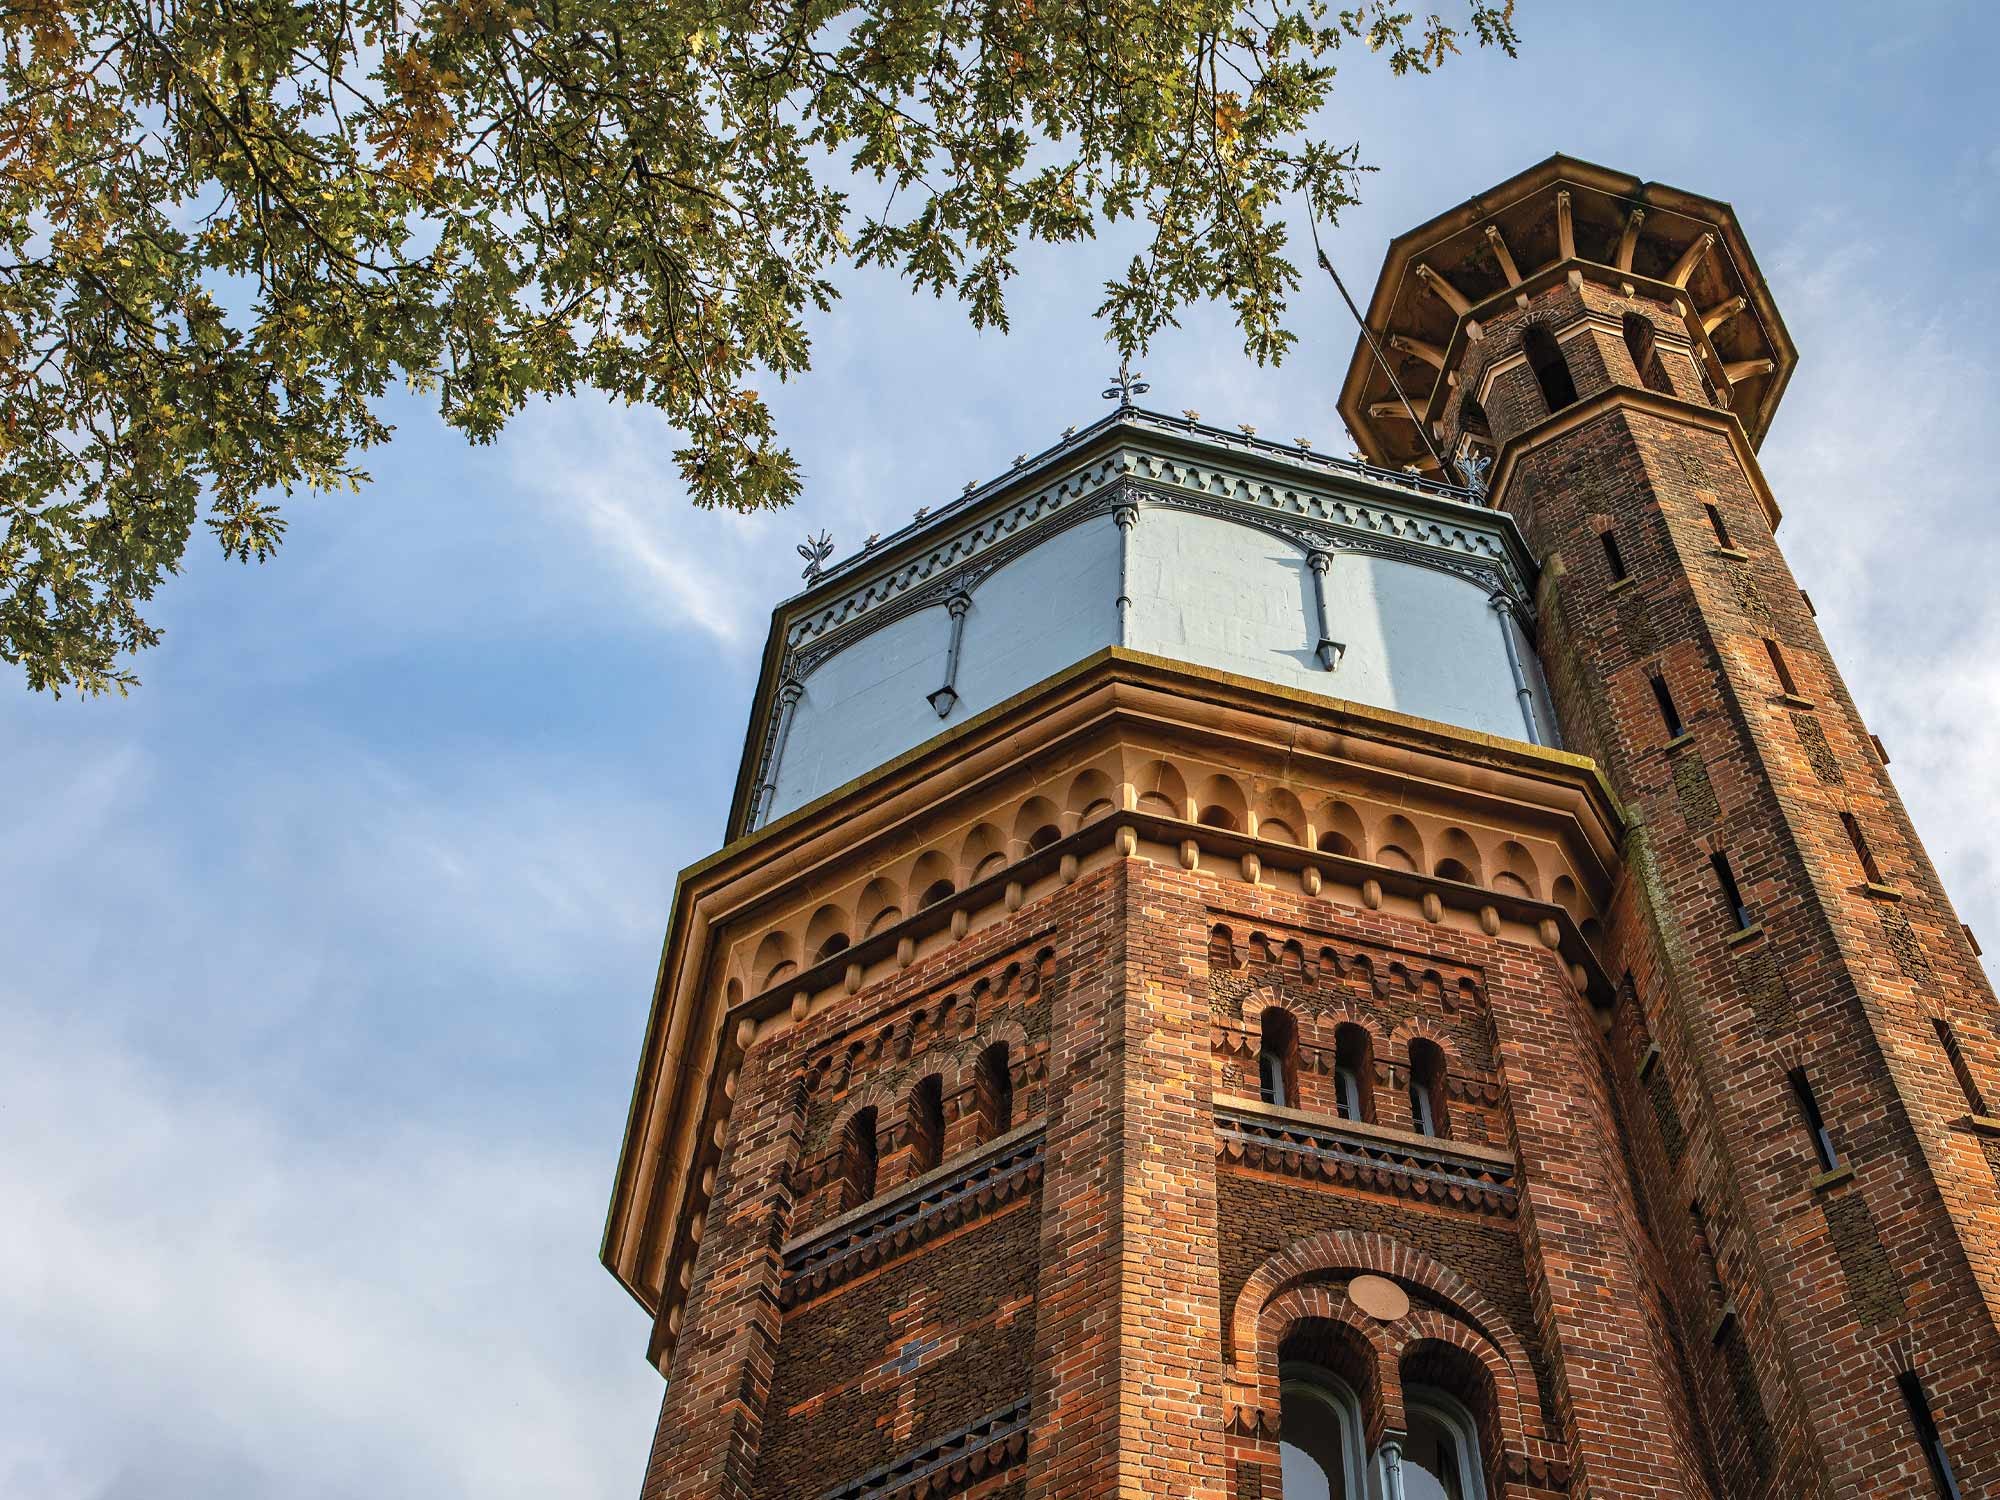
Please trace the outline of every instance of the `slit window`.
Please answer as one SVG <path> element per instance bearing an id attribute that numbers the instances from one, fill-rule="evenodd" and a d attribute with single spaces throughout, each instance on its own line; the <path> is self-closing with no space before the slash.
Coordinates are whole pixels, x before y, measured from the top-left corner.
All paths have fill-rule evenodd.
<path id="1" fill-rule="evenodd" d="M 1684 726 L 1670 692 L 1662 676 L 1655 674 L 1648 677 L 1662 720 L 1671 739 L 1679 739 L 1684 732 Z"/>
<path id="2" fill-rule="evenodd" d="M 1982 1116 L 1988 1114 L 1985 1097 L 1959 1045 L 1954 1031 L 1949 1022 L 1939 1017 L 1932 1017 L 1932 1023 L 1940 1045 L 1950 1063 L 1959 1086 L 1973 1112 Z"/>
<path id="3" fill-rule="evenodd" d="M 1627 569 L 1615 533 L 1608 529 L 1600 533 L 1600 541 L 1614 582 L 1622 580 L 1628 576 Z"/>
<path id="4" fill-rule="evenodd" d="M 1719 546 L 1725 549 L 1734 550 L 1734 544 L 1718 506 L 1713 503 L 1705 503 L 1704 507 L 1708 520 Z"/>
<path id="5" fill-rule="evenodd" d="M 1446 1101 L 1446 1067 L 1444 1054 L 1436 1043 L 1423 1038 L 1411 1040 L 1409 1051 L 1409 1098 L 1413 1128 L 1423 1136 L 1448 1137 L 1449 1125 Z"/>
<path id="6" fill-rule="evenodd" d="M 1534 324 L 1523 333 L 1523 350 L 1539 384 L 1547 410 L 1552 415 L 1577 401 L 1578 396 L 1571 371 L 1556 338 L 1544 324 Z"/>
<path id="7" fill-rule="evenodd" d="M 850 1120 L 844 1132 L 842 1148 L 843 1209 L 855 1207 L 875 1197 L 878 1165 L 877 1113 L 873 1105 L 859 1110 Z"/>
<path id="8" fill-rule="evenodd" d="M 944 1127 L 944 1113 L 941 1075 L 931 1074 L 919 1081 L 910 1097 L 907 1120 L 911 1149 L 911 1171 L 913 1175 L 929 1171 L 938 1166 L 942 1158 Z"/>
<path id="9" fill-rule="evenodd" d="M 1753 917 L 1743 898 L 1727 856 L 1719 851 L 1711 855 L 1711 863 L 1721 895 L 1735 922 L 1738 930 L 1746 929 L 1753 925 Z"/>
<path id="10" fill-rule="evenodd" d="M 1775 640 L 1766 638 L 1763 643 L 1772 666 L 1774 674 L 1784 694 L 1793 697 L 1799 696 L 1797 685 L 1781 648 Z"/>
<path id="11" fill-rule="evenodd" d="M 1885 884 L 1882 871 L 1872 852 L 1858 819 L 1851 812 L 1841 812 L 1840 818 L 1867 881 L 1872 884 L 1879 885 Z"/>
<path id="12" fill-rule="evenodd" d="M 1336 1028 L 1336 1109 L 1342 1120 L 1369 1121 L 1374 1115 L 1372 1088 L 1374 1072 L 1371 1037 L 1364 1026 L 1347 1021 Z"/>
<path id="13" fill-rule="evenodd" d="M 1897 1379 L 1916 1435 L 1925 1455 L 1940 1500 L 1963 1500 L 1920 1379 L 1914 1372 L 1903 1372 Z"/>
<path id="14" fill-rule="evenodd" d="M 1636 313 L 1627 313 L 1623 321 L 1624 337 L 1637 374 L 1645 388 L 1659 393 L 1671 395 L 1673 390 L 1657 351 L 1655 327 L 1650 320 Z"/>
<path id="15" fill-rule="evenodd" d="M 982 1140 L 991 1140 L 1007 1132 L 1013 1125 L 1014 1099 L 1009 1051 L 1006 1041 L 997 1041 L 985 1048 L 979 1056 L 975 1072 L 975 1096 L 980 1118 Z"/>
<path id="16" fill-rule="evenodd" d="M 1823 1171 L 1833 1171 L 1842 1165 L 1842 1159 L 1827 1128 L 1805 1069 L 1792 1069 L 1788 1077 L 1800 1115 L 1810 1134 L 1817 1158 Z"/>
<path id="17" fill-rule="evenodd" d="M 1294 1053 L 1296 1045 L 1296 1024 L 1291 1015 L 1282 1009 L 1268 1008 L 1262 1014 L 1260 1022 L 1259 1079 L 1260 1097 L 1264 1103 L 1283 1108 L 1294 1104 Z"/>

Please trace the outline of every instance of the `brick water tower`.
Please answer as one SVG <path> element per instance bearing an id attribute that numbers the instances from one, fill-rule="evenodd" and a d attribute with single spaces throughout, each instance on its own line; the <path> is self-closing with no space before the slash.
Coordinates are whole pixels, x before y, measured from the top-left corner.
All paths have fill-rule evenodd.
<path id="1" fill-rule="evenodd" d="M 829 568 L 775 612 L 724 847 L 679 881 L 602 1253 L 651 1318 L 650 1357 L 669 1379 L 644 1497 L 821 1500 L 930 1496 L 1399 1500 L 2000 1496 L 2000 1009 L 1772 536 L 1779 512 L 1755 458 L 1795 354 L 1733 213 L 1723 204 L 1556 157 L 1394 242 L 1339 404 L 1364 463 L 1147 412 L 1122 380 L 1111 415 Z"/>

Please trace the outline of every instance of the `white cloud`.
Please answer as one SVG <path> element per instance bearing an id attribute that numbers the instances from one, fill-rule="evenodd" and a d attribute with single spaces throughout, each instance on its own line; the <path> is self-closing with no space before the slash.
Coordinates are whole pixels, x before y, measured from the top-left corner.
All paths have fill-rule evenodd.
<path id="1" fill-rule="evenodd" d="M 378 1495 L 613 1496 L 635 1492 L 660 1383 L 637 1354 L 644 1321 L 592 1262 L 607 1173 L 604 1156 L 501 1129 L 471 1139 L 393 1126 L 342 1142 L 314 1141 L 287 1126 L 280 1096 L 255 1109 L 221 1101 L 195 1080 L 166 1076 L 86 1024 L 48 1023 L 14 1010 L 0 1018 L 0 1188 L 9 1228 L 0 1238 L 0 1324 L 15 1355 L 0 1373 L 0 1406 L 36 1417 L 0 1436 L 0 1494 L 91 1500 L 125 1494 L 209 1500 L 218 1473 L 264 1476 L 253 1492 L 301 1497 Z"/>

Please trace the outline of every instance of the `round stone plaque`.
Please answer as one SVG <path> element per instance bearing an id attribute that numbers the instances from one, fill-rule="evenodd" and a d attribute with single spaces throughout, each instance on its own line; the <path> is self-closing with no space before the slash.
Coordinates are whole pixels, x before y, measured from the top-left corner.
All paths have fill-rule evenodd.
<path id="1" fill-rule="evenodd" d="M 1408 1296 L 1398 1284 L 1380 1275 L 1364 1274 L 1355 1278 L 1350 1284 L 1347 1295 L 1358 1309 L 1370 1317 L 1383 1322 L 1393 1322 L 1408 1314 L 1410 1307 Z"/>

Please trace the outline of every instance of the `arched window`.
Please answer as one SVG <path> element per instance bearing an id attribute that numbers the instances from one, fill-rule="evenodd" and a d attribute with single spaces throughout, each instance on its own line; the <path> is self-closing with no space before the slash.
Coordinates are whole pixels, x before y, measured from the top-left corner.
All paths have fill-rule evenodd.
<path id="1" fill-rule="evenodd" d="M 1283 1500 L 1363 1500 L 1380 1493 L 1379 1484 L 1364 1484 L 1366 1449 L 1360 1405 L 1352 1389 L 1331 1373 L 1314 1365 L 1287 1363 L 1281 1367 L 1280 1453 Z"/>
<path id="2" fill-rule="evenodd" d="M 1485 410 L 1472 391 L 1467 389 L 1460 405 L 1458 423 L 1461 434 L 1483 441 L 1490 445 L 1492 438 L 1491 426 Z"/>
<path id="3" fill-rule="evenodd" d="M 990 1045 L 980 1053 L 975 1070 L 975 1093 L 980 1120 L 980 1141 L 993 1140 L 1013 1127 L 1013 1089 L 1008 1046 L 1003 1040 Z"/>
<path id="4" fill-rule="evenodd" d="M 911 1153 L 911 1175 L 918 1175 L 935 1168 L 941 1160 L 944 1131 L 942 1078 L 933 1073 L 920 1080 L 910 1095 L 907 1116 Z"/>
<path id="5" fill-rule="evenodd" d="M 1673 395 L 1672 387 L 1657 351 L 1655 327 L 1650 320 L 1637 313 L 1627 313 L 1623 321 L 1624 337 L 1637 374 L 1645 388 L 1664 394 Z"/>
<path id="6" fill-rule="evenodd" d="M 857 1111 L 850 1119 L 843 1134 L 841 1167 L 843 1210 L 866 1202 L 875 1196 L 878 1158 L 877 1133 L 877 1113 L 873 1105 Z"/>
<path id="7" fill-rule="evenodd" d="M 1361 1405 L 1351 1387 L 1330 1371 L 1312 1364 L 1286 1362 L 1280 1367 L 1280 1455 L 1283 1500 L 1375 1500 L 1389 1491 L 1384 1453 L 1368 1456 Z M 1409 1385 L 1404 1392 L 1408 1431 L 1401 1444 L 1401 1492 L 1405 1500 L 1487 1500 L 1477 1424 L 1469 1411 L 1451 1394 L 1431 1386 Z"/>
<path id="8" fill-rule="evenodd" d="M 1287 1011 L 1271 1006 L 1262 1012 L 1259 1063 L 1260 1097 L 1265 1103 L 1281 1107 L 1292 1106 L 1295 1098 L 1295 1081 L 1296 1021 Z"/>
<path id="9" fill-rule="evenodd" d="M 1486 1493 L 1476 1425 L 1468 1410 L 1447 1392 L 1428 1386 L 1406 1386 L 1404 1394 L 1408 1433 L 1403 1452 L 1402 1473 L 1404 1500 L 1484 1500 Z"/>
<path id="10" fill-rule="evenodd" d="M 1037 828 L 1028 838 L 1028 848 L 1032 852 L 1041 850 L 1060 840 L 1062 836 L 1060 829 L 1051 823 Z"/>
<path id="11" fill-rule="evenodd" d="M 1544 324 L 1534 324 L 1524 331 L 1522 339 L 1523 350 L 1539 384 L 1548 412 L 1553 414 L 1576 402 L 1578 398 L 1573 378 L 1564 356 L 1554 336 Z"/>
<path id="12" fill-rule="evenodd" d="M 1437 1044 L 1425 1038 L 1415 1038 L 1409 1044 L 1409 1097 L 1413 1127 L 1426 1136 L 1447 1137 L 1449 1133 L 1445 1080 L 1446 1070 L 1444 1054 Z"/>
<path id="13" fill-rule="evenodd" d="M 919 904 L 923 907 L 928 907 L 950 898 L 956 892 L 950 880 L 940 879 L 930 884 L 923 892 Z"/>
<path id="14" fill-rule="evenodd" d="M 1374 1119 L 1372 1040 L 1366 1028 L 1353 1022 L 1346 1022 L 1336 1028 L 1336 1057 L 1337 1111 L 1342 1119 L 1365 1121 Z"/>
<path id="15" fill-rule="evenodd" d="M 850 938 L 843 932 L 834 932 L 826 938 L 815 953 L 813 961 L 816 963 L 824 961 L 847 949 L 850 945 Z"/>

